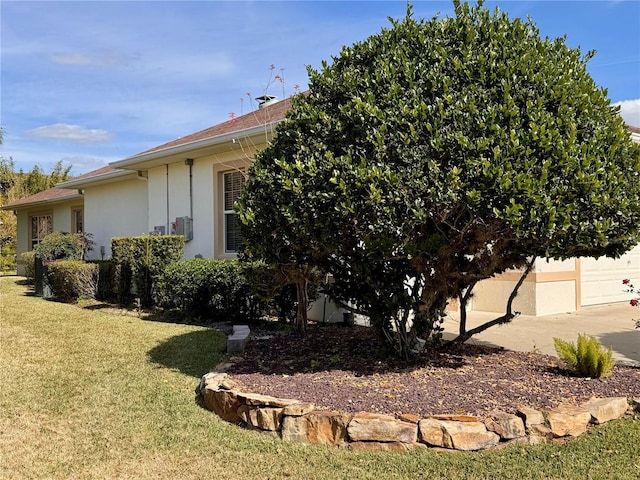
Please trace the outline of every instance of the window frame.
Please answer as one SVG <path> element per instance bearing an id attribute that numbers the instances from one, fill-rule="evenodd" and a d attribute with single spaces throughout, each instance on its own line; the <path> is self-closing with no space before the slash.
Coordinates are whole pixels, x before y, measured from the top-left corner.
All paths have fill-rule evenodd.
<path id="1" fill-rule="evenodd" d="M 53 220 L 53 211 L 48 211 L 46 212 L 37 212 L 29 214 L 28 218 L 29 220 L 28 251 L 33 251 L 42 240 L 45 237 L 54 231 Z M 44 236 L 40 230 L 41 224 L 41 219 L 44 219 L 45 217 L 49 217 L 48 225 L 50 231 L 44 234 Z M 37 222 L 36 231 L 37 236 L 34 238 L 34 219 L 38 219 L 35 221 Z"/>

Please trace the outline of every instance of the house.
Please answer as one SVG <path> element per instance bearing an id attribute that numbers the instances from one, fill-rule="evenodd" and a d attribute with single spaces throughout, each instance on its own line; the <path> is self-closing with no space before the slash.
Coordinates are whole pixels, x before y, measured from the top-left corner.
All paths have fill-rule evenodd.
<path id="1" fill-rule="evenodd" d="M 14 210 L 18 218 L 18 253 L 32 249 L 44 235 L 53 231 L 90 232 L 97 246 L 88 258 L 109 258 L 111 237 L 132 236 L 150 233 L 182 233 L 186 236 L 185 257 L 234 258 L 239 244 L 239 224 L 232 205 L 242 189 L 246 173 L 255 152 L 267 145 L 290 105 L 290 99 L 276 101 L 270 97 L 265 97 L 257 110 L 113 163 L 108 166 L 64 182 L 51 189 L 1 208 Z M 628 300 L 628 296 L 621 287 L 622 278 L 640 278 L 640 246 L 617 260 L 580 258 L 561 261 L 538 260 L 534 269 L 521 287 L 513 308 L 528 315 L 543 315 L 577 310 L 583 306 Z M 471 308 L 475 310 L 502 311 L 510 292 L 519 277 L 519 272 L 508 272 L 478 284 Z M 324 304 L 315 308 L 322 310 L 322 318 L 333 315 L 335 307 Z M 630 127 L 633 140 L 640 142 L 640 128 Z"/>

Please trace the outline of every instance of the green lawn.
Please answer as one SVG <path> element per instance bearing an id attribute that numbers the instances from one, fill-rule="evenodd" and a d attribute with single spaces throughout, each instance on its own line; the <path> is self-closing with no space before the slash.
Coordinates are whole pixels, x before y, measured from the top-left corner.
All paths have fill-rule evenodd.
<path id="1" fill-rule="evenodd" d="M 487 478 L 568 479 L 635 479 L 640 477 L 640 417 L 613 422 L 567 445 L 549 445 L 476 453 L 448 453 L 429 451 L 402 453 L 364 452 L 284 443 L 276 437 L 226 424 L 196 404 L 193 391 L 200 377 L 218 362 L 225 339 L 219 333 L 199 327 L 153 322 L 126 315 L 115 315 L 47 301 L 31 296 L 27 287 L 17 284 L 18 277 L 0 278 L 0 479 L 76 478 L 81 479 L 196 479 L 213 478 L 236 479 L 375 479 L 412 478 L 483 479 Z"/>

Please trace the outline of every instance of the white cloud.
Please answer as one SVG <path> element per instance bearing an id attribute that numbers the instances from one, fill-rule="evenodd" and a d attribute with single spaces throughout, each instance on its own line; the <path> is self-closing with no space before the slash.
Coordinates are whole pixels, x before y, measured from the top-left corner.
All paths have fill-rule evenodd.
<path id="1" fill-rule="evenodd" d="M 627 100 L 622 101 L 614 104 L 616 106 L 620 106 L 620 115 L 624 120 L 626 124 L 631 126 L 640 127 L 640 97 L 639 99 Z"/>
<path id="2" fill-rule="evenodd" d="M 63 65 L 88 66 L 109 67 L 113 66 L 128 65 L 134 60 L 134 57 L 116 52 L 103 52 L 91 54 L 76 52 L 64 53 L 51 54 L 49 57 L 50 61 L 56 64 Z"/>
<path id="3" fill-rule="evenodd" d="M 25 136 L 61 140 L 82 143 L 96 143 L 108 141 L 110 139 L 110 135 L 107 131 L 98 129 L 87 129 L 81 126 L 60 123 L 39 127 L 25 132 Z"/>

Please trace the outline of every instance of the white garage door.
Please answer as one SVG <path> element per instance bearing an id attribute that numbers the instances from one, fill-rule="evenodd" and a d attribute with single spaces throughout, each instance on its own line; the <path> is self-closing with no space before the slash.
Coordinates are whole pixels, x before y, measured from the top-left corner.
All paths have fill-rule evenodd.
<path id="1" fill-rule="evenodd" d="M 581 258 L 581 302 L 583 306 L 617 302 L 628 301 L 632 298 L 631 294 L 625 292 L 625 288 L 622 283 L 623 279 L 628 278 L 636 286 L 640 288 L 640 245 L 618 259 L 601 258 L 597 260 L 590 258 Z"/>

